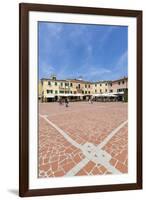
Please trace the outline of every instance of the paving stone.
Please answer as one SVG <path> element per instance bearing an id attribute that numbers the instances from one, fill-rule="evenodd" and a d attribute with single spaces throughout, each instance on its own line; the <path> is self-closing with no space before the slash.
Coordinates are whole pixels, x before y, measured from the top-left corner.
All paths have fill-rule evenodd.
<path id="1" fill-rule="evenodd" d="M 122 172 L 125 173 L 127 173 L 127 167 L 125 165 L 118 161 L 116 165 L 116 168 Z"/>
<path id="2" fill-rule="evenodd" d="M 61 106 L 57 103 L 49 103 L 39 104 L 39 113 L 42 115 L 47 115 L 47 119 L 49 120 L 60 128 L 71 138 L 76 142 L 81 145 L 89 142 L 97 146 L 99 144 L 116 128 L 122 123 L 127 120 L 128 116 L 127 109 L 127 104 L 119 102 L 115 103 L 102 103 L 96 102 L 92 104 L 88 104 L 87 102 L 77 102 L 73 103 L 70 103 L 68 108 Z M 38 147 L 39 159 L 38 173 L 40 178 L 64 176 L 68 172 L 76 165 L 83 160 L 85 156 L 80 149 L 74 146 L 68 141 L 53 127 L 46 122 L 43 118 L 39 117 L 39 143 Z M 110 163 L 113 166 L 117 169 L 122 173 L 127 173 L 128 169 L 128 126 L 125 126 L 115 134 L 107 144 L 102 148 L 112 156 Z M 89 175 L 93 175 L 112 174 L 105 167 L 100 164 L 99 165 L 89 160 L 88 164 L 78 171 L 75 176 Z"/>

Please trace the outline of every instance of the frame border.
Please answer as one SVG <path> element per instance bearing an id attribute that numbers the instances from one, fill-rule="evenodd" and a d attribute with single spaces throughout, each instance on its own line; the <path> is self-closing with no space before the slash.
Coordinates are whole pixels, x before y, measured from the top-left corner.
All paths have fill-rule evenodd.
<path id="1" fill-rule="evenodd" d="M 22 197 L 34 196 L 53 195 L 85 193 L 98 192 L 114 191 L 131 190 L 142 189 L 142 11 L 138 10 L 126 10 L 116 9 L 85 7 L 68 6 L 60 5 L 37 4 L 25 3 L 20 3 L 19 6 L 19 196 Z M 108 185 L 92 186 L 70 187 L 59 188 L 37 189 L 29 189 L 29 126 L 29 64 L 28 66 L 29 60 L 29 11 L 54 12 L 66 13 L 85 14 L 100 15 L 113 16 L 117 16 L 136 17 L 137 21 L 137 78 L 137 145 L 136 143 L 137 151 L 137 183 L 121 184 Z"/>

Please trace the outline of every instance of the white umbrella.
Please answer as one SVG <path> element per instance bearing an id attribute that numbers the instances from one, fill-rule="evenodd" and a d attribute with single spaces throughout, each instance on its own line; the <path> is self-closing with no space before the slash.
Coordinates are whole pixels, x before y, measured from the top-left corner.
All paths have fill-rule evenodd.
<path id="1" fill-rule="evenodd" d="M 91 96 L 97 97 L 102 96 L 102 94 L 94 94 Z"/>
<path id="2" fill-rule="evenodd" d="M 108 94 L 110 98 L 111 97 L 118 97 L 114 94 Z"/>
<path id="3" fill-rule="evenodd" d="M 116 92 L 111 94 L 117 95 L 120 94 L 124 94 L 124 92 L 122 90 L 121 92 Z"/>

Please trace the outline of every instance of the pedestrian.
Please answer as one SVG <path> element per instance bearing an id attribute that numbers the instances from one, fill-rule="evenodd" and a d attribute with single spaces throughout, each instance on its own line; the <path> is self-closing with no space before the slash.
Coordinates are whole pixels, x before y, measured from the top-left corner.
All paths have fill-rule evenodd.
<path id="1" fill-rule="evenodd" d="M 92 105 L 94 100 L 95 102 L 95 99 L 92 95 L 91 100 Z"/>
<path id="2" fill-rule="evenodd" d="M 93 99 L 91 97 L 91 104 L 93 104 Z"/>
<path id="3" fill-rule="evenodd" d="M 62 99 L 60 98 L 59 100 L 59 104 L 62 105 Z"/>
<path id="4" fill-rule="evenodd" d="M 69 101 L 67 97 L 65 100 L 65 106 L 68 107 Z"/>

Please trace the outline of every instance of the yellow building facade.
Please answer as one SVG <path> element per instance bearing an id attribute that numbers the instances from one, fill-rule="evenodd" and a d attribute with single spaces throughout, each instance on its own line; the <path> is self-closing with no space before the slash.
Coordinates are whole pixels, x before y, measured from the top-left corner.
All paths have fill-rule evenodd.
<path id="1" fill-rule="evenodd" d="M 111 81 L 102 81 L 92 82 L 86 81 L 79 79 L 73 79 L 61 80 L 57 80 L 56 76 L 53 76 L 49 79 L 41 79 L 39 82 L 38 92 L 39 94 L 39 100 L 43 102 L 54 101 L 56 101 L 60 99 L 61 98 L 67 97 L 71 99 L 69 100 L 85 100 L 89 99 L 92 95 L 99 94 L 103 94 L 110 93 L 111 91 Z"/>

